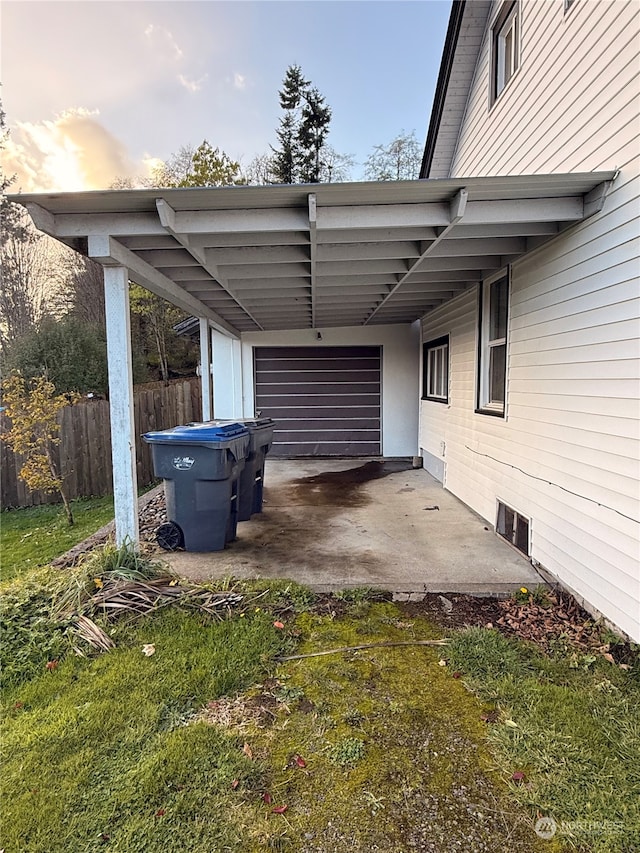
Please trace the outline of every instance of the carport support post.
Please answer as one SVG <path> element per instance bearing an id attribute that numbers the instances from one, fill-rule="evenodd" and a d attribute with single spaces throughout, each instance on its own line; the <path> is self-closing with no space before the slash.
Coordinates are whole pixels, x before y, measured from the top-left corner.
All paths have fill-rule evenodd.
<path id="1" fill-rule="evenodd" d="M 212 385 L 211 332 L 208 321 L 201 317 L 199 320 L 200 344 L 201 385 L 202 405 L 202 420 L 207 421 L 213 419 L 212 390 Z"/>
<path id="2" fill-rule="evenodd" d="M 129 541 L 136 548 L 139 543 L 137 485 L 134 408 L 129 301 L 129 278 L 127 268 L 119 266 L 104 266 L 104 278 L 110 406 L 110 415 L 113 473 L 115 528 L 117 546 Z"/>

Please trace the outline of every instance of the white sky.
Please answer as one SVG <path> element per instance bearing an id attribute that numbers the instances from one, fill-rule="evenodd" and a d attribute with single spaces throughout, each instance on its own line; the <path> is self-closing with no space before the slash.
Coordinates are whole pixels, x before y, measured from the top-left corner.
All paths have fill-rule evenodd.
<path id="1" fill-rule="evenodd" d="M 4 0 L 0 4 L 2 98 L 11 134 L 5 157 L 5 172 L 19 174 L 15 186 L 27 191 L 106 188 L 117 175 L 143 174 L 146 160 L 165 159 L 183 144 L 198 144 L 205 138 L 245 165 L 276 142 L 275 132 L 281 115 L 277 95 L 287 66 L 297 62 L 333 110 L 329 143 L 340 153 L 352 155 L 358 161 L 351 178 L 362 178 L 362 164 L 375 145 L 388 142 L 402 130 L 415 132 L 421 144 L 425 139 L 450 9 L 450 0 L 348 0 L 281 1 L 153 0 L 48 0 Z"/>

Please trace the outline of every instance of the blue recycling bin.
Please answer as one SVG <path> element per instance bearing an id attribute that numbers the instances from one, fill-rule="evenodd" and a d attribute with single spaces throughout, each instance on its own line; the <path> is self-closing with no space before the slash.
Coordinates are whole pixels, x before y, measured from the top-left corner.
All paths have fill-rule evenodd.
<path id="1" fill-rule="evenodd" d="M 250 439 L 248 428 L 236 422 L 209 421 L 205 423 L 185 425 L 166 430 L 146 433 L 142 437 L 151 447 L 155 476 L 163 478 L 168 522 L 160 526 L 156 532 L 157 543 L 167 550 L 183 549 L 198 552 L 223 550 L 226 544 L 236 538 L 238 511 L 239 479 L 247 457 Z"/>
<path id="2" fill-rule="evenodd" d="M 233 421 L 242 425 L 249 431 L 249 447 L 245 464 L 240 475 L 240 484 L 238 500 L 238 521 L 244 521 L 249 520 L 253 514 L 262 512 L 265 462 L 266 456 L 272 444 L 275 421 L 269 418 L 250 418 Z"/>

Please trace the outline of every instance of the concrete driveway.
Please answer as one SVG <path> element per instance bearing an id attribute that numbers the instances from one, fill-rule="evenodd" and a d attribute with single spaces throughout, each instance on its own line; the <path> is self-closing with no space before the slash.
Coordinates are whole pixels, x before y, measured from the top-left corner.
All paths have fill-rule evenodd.
<path id="1" fill-rule="evenodd" d="M 238 525 L 238 538 L 223 551 L 210 553 L 162 552 L 163 556 L 179 574 L 200 580 L 230 576 L 241 578 L 290 578 L 322 591 L 358 586 L 374 586 L 398 593 L 463 592 L 477 594 L 506 593 L 522 586 L 534 586 L 543 581 L 527 560 L 495 534 L 484 521 L 443 488 L 424 469 L 414 469 L 401 461 L 372 461 L 349 459 L 267 460 L 263 512 Z"/>

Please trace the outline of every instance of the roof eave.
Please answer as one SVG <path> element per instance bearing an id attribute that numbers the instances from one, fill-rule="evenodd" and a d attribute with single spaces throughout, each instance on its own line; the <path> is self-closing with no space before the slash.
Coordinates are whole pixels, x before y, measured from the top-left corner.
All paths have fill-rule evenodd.
<path id="1" fill-rule="evenodd" d="M 466 0 L 453 0 L 452 6 L 434 98 L 430 122 L 419 177 L 424 180 L 429 176 L 437 138 L 443 113 L 445 100 L 465 8 Z"/>

